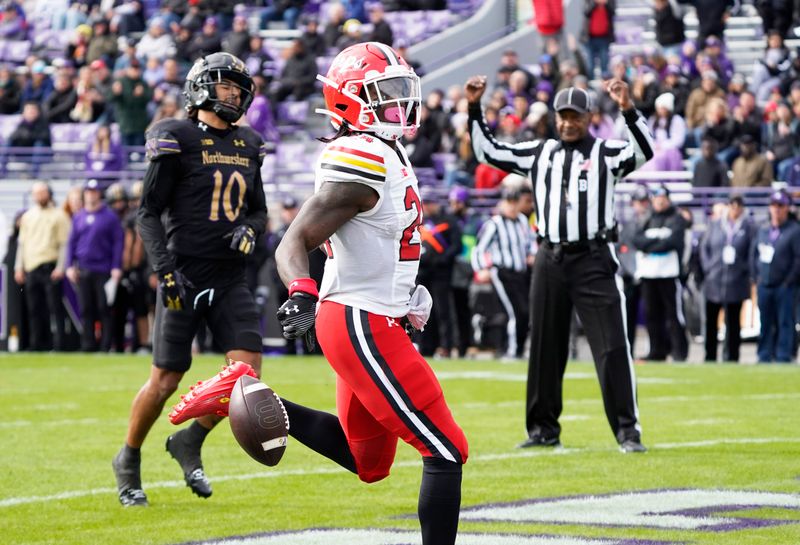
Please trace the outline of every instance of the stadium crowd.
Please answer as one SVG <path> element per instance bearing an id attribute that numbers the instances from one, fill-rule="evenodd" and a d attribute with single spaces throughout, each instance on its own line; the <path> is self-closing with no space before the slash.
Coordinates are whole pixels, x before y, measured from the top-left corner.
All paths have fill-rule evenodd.
<path id="1" fill-rule="evenodd" d="M 185 116 L 182 92 L 186 71 L 198 57 L 221 50 L 242 57 L 256 82 L 256 96 L 245 120 L 266 139 L 278 145 L 281 137 L 277 127 L 278 106 L 285 101 L 313 101 L 316 73 L 325 71 L 332 55 L 355 42 L 373 40 L 393 45 L 406 56 L 408 43 L 396 38 L 384 12 L 399 9 L 445 9 L 443 2 L 362 2 L 357 0 L 321 4 L 303 0 L 281 0 L 236 11 L 234 1 L 3 3 L 0 17 L 0 38 L 30 45 L 17 60 L 0 65 L 0 115 L 22 114 L 4 144 L 11 147 L 50 147 L 52 124 L 98 124 L 84 155 L 88 182 L 66 203 L 64 215 L 72 218 L 65 245 L 46 261 L 58 271 L 50 280 L 56 283 L 65 275 L 77 285 L 84 331 L 81 350 L 125 350 L 147 349 L 149 336 L 147 314 L 152 312 L 154 284 L 132 218 L 140 194 L 140 185 L 109 184 L 131 160 L 130 151 L 144 145 L 144 129 L 162 118 Z M 602 90 L 613 76 L 630 84 L 636 108 L 647 117 L 656 142 L 655 156 L 643 169 L 655 172 L 691 171 L 693 187 L 768 188 L 777 181 L 800 187 L 800 54 L 784 45 L 787 38 L 794 38 L 793 15 L 759 2 L 766 40 L 763 57 L 748 78 L 736 71 L 721 39 L 734 2 L 656 0 L 653 7 L 658 48 L 645 48 L 629 56 L 609 55 L 614 41 L 615 1 L 586 0 L 584 29 L 578 37 L 550 28 L 543 52 L 535 65 L 522 65 L 515 50 L 504 50 L 487 93 L 486 121 L 498 139 L 510 143 L 554 136 L 553 97 L 570 85 L 586 89 L 594 97 L 590 133 L 603 138 L 619 138 L 625 130 L 614 101 Z M 491 347 L 499 356 L 508 354 L 503 309 L 490 285 L 474 277 L 469 254 L 479 244 L 487 214 L 469 209 L 469 197 L 477 191 L 514 187 L 514 199 L 501 199 L 496 212 L 510 216 L 534 214 L 530 186 L 488 165 L 478 165 L 467 128 L 467 102 L 460 87 L 428 90 L 422 110 L 422 127 L 403 140 L 423 185 L 444 190 L 429 192 L 430 201 L 449 191 L 447 202 L 430 202 L 422 228 L 425 249 L 419 275 L 432 288 L 439 315 L 418 341 L 425 354 L 466 355 L 470 347 Z M 622 268 L 630 304 L 641 290 L 653 360 L 686 358 L 686 332 L 681 306 L 664 295 L 667 284 L 679 290 L 691 279 L 700 286 L 721 258 L 711 242 L 713 229 L 691 242 L 692 212 L 680 211 L 670 201 L 665 186 L 643 187 L 631 198 L 641 217 L 624 225 L 619 251 L 635 258 Z M 769 288 L 776 282 L 793 290 L 800 284 L 800 250 L 789 256 L 790 267 L 779 281 L 759 270 L 758 229 L 749 218 L 747 253 L 733 259 L 747 264 L 735 300 L 706 292 L 706 323 L 723 307 L 729 315 L 750 295 L 750 282 Z M 112 239 L 93 283 L 70 267 L 87 233 L 107 226 Z M 679 266 L 666 277 L 640 270 L 635 255 L 675 250 Z M 23 348 L 58 349 L 62 341 L 45 342 L 37 313 L 28 311 L 31 327 L 22 319 Z M 17 216 L 7 259 L 20 274 L 15 281 L 31 291 L 35 258 L 29 267 L 13 257 L 23 215 Z M 258 32 L 280 22 L 302 34 L 283 49 L 265 41 Z M 269 259 L 276 235 L 267 235 L 253 259 L 252 289 L 264 300 L 257 272 Z M 684 4 L 695 4 L 700 27 L 697 39 L 686 39 Z M 99 203 L 104 188 L 109 224 L 89 222 L 84 217 L 106 207 Z M 724 226 L 729 207 L 745 209 L 743 200 L 725 202 L 712 218 Z M 796 318 L 786 310 L 761 326 L 777 330 Z M 655 231 L 674 221 L 674 235 L 651 248 Z M 770 212 L 791 202 L 790 194 L 770 196 Z M 120 281 L 115 298 L 102 297 L 109 277 Z M 788 357 L 785 350 L 758 351 L 763 361 Z M 57 51 L 43 34 L 70 37 Z M 737 360 L 738 345 L 727 344 L 724 359 Z M 706 344 L 706 359 L 716 360 L 716 345 Z M 99 252 L 104 246 L 83 242 L 83 251 Z M 26 293 L 25 301 L 39 309 L 37 296 Z M 793 219 L 772 218 L 774 229 Z M 638 308 L 631 305 L 629 315 L 635 322 Z"/>

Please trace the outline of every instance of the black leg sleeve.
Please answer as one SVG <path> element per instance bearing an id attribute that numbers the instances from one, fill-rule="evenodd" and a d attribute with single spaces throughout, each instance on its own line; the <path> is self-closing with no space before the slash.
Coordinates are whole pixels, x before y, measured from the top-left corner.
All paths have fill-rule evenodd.
<path id="1" fill-rule="evenodd" d="M 357 473 L 356 466 L 340 422 L 335 415 L 301 406 L 285 399 L 281 398 L 288 415 L 290 424 L 290 435 L 304 445 L 322 455 L 332 460 L 353 473 Z"/>
<path id="2" fill-rule="evenodd" d="M 423 457 L 423 474 L 421 483 L 418 507 L 418 512 L 421 528 L 423 545 L 454 545 L 456 540 L 460 510 L 461 496 L 462 464 L 450 462 L 440 458 Z"/>

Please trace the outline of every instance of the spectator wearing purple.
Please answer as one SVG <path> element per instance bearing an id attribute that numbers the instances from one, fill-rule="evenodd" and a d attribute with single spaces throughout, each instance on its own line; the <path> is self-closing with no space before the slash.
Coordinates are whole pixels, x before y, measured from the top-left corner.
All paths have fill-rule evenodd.
<path id="1" fill-rule="evenodd" d="M 111 316 L 105 286 L 109 279 L 119 282 L 122 275 L 122 253 L 124 241 L 124 233 L 119 219 L 115 213 L 102 203 L 100 185 L 96 179 L 90 179 L 84 187 L 84 208 L 73 216 L 72 227 L 67 246 L 66 262 L 68 278 L 78 289 L 83 328 L 81 339 L 81 350 L 88 352 L 100 351 L 107 352 L 111 344 Z M 102 324 L 102 334 L 99 346 L 95 334 L 95 323 L 99 320 Z"/>
<path id="2" fill-rule="evenodd" d="M 691 81 L 693 81 L 700 75 L 695 64 L 695 60 L 698 52 L 695 42 L 692 40 L 687 40 L 681 45 L 680 56 L 680 64 L 679 64 L 682 74 Z"/>
<path id="3" fill-rule="evenodd" d="M 600 138 L 606 140 L 615 138 L 615 133 L 614 122 L 611 116 L 602 112 L 595 102 L 592 109 L 589 127 L 589 133 L 595 138 Z M 548 138 L 553 137 L 552 133 L 546 137 Z"/>
<path id="4" fill-rule="evenodd" d="M 254 98 L 246 114 L 247 124 L 267 141 L 276 144 L 280 138 L 274 118 L 271 105 L 265 93 L 267 86 L 266 80 L 261 76 L 256 73 L 253 77 L 255 88 Z"/>
<path id="5" fill-rule="evenodd" d="M 593 79 L 608 68 L 609 60 L 609 49 L 614 37 L 614 20 L 616 5 L 616 0 L 585 0 L 584 11 L 585 20 L 582 37 L 586 50 L 588 76 Z"/>
<path id="6" fill-rule="evenodd" d="M 93 140 L 87 150 L 85 157 L 85 169 L 88 177 L 93 178 L 104 177 L 107 173 L 114 176 L 123 169 L 125 162 L 124 152 L 121 145 L 117 140 L 112 138 L 109 125 L 100 125 L 97 129 Z"/>
<path id="7" fill-rule="evenodd" d="M 22 8 L 16 2 L 10 1 L 5 3 L 0 20 L 0 37 L 4 40 L 25 40 L 27 33 L 27 25 Z"/>
<path id="8" fill-rule="evenodd" d="M 683 171 L 683 157 L 681 151 L 684 145 L 686 137 L 686 123 L 682 117 L 674 113 L 675 98 L 672 94 L 666 93 L 659 96 L 655 102 L 655 113 L 648 122 L 654 141 L 654 157 L 641 168 L 646 170 L 663 171 Z"/>
<path id="9" fill-rule="evenodd" d="M 734 74 L 734 66 L 723 50 L 723 43 L 717 36 L 708 36 L 705 41 L 705 47 L 704 52 L 709 58 L 711 65 L 725 85 L 730 81 Z"/>
<path id="10" fill-rule="evenodd" d="M 46 62 L 40 59 L 32 63 L 30 70 L 30 76 L 23 89 L 21 99 L 23 103 L 32 101 L 41 104 L 52 92 L 54 88 L 52 81 L 46 72 L 47 68 Z"/>

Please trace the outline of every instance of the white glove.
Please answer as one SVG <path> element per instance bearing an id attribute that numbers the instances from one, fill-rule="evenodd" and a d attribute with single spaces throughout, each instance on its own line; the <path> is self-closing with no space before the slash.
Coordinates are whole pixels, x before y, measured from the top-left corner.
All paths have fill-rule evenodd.
<path id="1" fill-rule="evenodd" d="M 417 285 L 411 296 L 410 303 L 410 308 L 407 317 L 412 326 L 419 331 L 423 331 L 431 312 L 433 304 L 432 298 L 428 290 L 422 285 Z"/>

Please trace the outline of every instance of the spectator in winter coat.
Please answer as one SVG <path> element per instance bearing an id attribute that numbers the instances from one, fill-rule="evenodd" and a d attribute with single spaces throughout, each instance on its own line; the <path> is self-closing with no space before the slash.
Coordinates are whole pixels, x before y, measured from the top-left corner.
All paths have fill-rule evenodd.
<path id="1" fill-rule="evenodd" d="M 141 65 L 137 59 L 132 59 L 123 77 L 115 81 L 112 85 L 112 95 L 111 99 L 115 106 L 115 117 L 118 122 L 123 144 L 129 146 L 144 146 L 144 132 L 149 122 L 149 117 L 147 113 L 147 105 L 152 95 L 152 90 L 142 78 Z"/>
<path id="2" fill-rule="evenodd" d="M 609 68 L 609 48 L 614 39 L 614 20 L 616 4 L 616 0 L 585 0 L 584 11 L 585 20 L 582 35 L 582 40 L 585 44 L 588 75 L 591 79 Z"/>
<path id="3" fill-rule="evenodd" d="M 317 67 L 314 57 L 306 52 L 304 42 L 300 39 L 295 39 L 287 51 L 288 57 L 282 71 L 276 88 L 273 93 L 273 103 L 278 103 L 290 97 L 295 101 L 303 100 L 313 93 L 316 79 Z"/>
<path id="4" fill-rule="evenodd" d="M 706 108 L 711 99 L 716 97 L 726 99 L 725 91 L 718 86 L 718 77 L 714 71 L 708 71 L 703 73 L 700 86 L 694 89 L 689 96 L 686 107 L 686 113 L 685 117 L 688 128 L 694 130 L 694 142 L 695 144 L 701 140 L 702 134 L 702 127 L 706 119 Z"/>
<path id="5" fill-rule="evenodd" d="M 242 59 L 249 50 L 250 34 L 248 30 L 248 25 L 246 17 L 238 15 L 233 18 L 233 28 L 225 37 L 222 42 L 222 51 L 230 53 L 238 58 Z"/>
<path id="6" fill-rule="evenodd" d="M 683 20 L 683 14 L 684 8 L 679 4 L 677 0 L 655 0 L 654 11 L 656 40 L 662 48 L 665 57 L 679 53 L 681 46 L 685 39 L 685 26 Z"/>
<path id="7" fill-rule="evenodd" d="M 647 328 L 650 340 L 650 350 L 645 360 L 663 361 L 671 353 L 673 361 L 685 361 L 688 354 L 688 340 L 686 334 L 680 284 L 681 262 L 684 251 L 687 222 L 671 202 L 668 189 L 661 184 L 652 189 L 651 205 L 652 213 L 639 229 L 632 240 L 636 250 L 636 275 L 642 282 L 642 293 L 645 304 Z"/>
<path id="8" fill-rule="evenodd" d="M 0 65 L 0 115 L 14 114 L 20 111 L 21 88 L 17 80 L 8 65 Z"/>
<path id="9" fill-rule="evenodd" d="M 717 141 L 710 137 L 704 137 L 701 143 L 701 157 L 694 165 L 692 183 L 693 187 L 726 187 L 730 184 L 728 174 L 728 166 L 717 157 L 718 146 Z"/>
<path id="10" fill-rule="evenodd" d="M 753 138 L 749 135 L 745 135 L 740 138 L 740 156 L 733 162 L 732 171 L 731 187 L 769 187 L 773 179 L 773 168 L 765 156 L 757 152 L 756 144 Z"/>
<path id="11" fill-rule="evenodd" d="M 77 103 L 77 93 L 73 86 L 71 78 L 66 74 L 61 73 L 56 77 L 54 90 L 45 101 L 43 105 L 43 114 L 48 123 L 67 123 L 72 122 L 70 115 L 71 111 Z"/>
<path id="12" fill-rule="evenodd" d="M 8 144 L 12 147 L 50 147 L 50 136 L 49 125 L 45 118 L 42 116 L 39 104 L 35 102 L 28 102 L 23 106 L 22 118 L 18 126 L 12 133 L 9 138 Z"/>
<path id="13" fill-rule="evenodd" d="M 721 310 L 725 312 L 726 335 L 723 361 L 738 362 L 740 352 L 740 316 L 743 301 L 750 297 L 750 281 L 749 258 L 751 245 L 755 235 L 755 228 L 746 212 L 743 198 L 737 194 L 730 198 L 726 215 L 710 223 L 708 229 L 700 242 L 700 263 L 704 276 L 704 284 L 703 289 L 706 301 L 705 362 L 717 362 L 718 317 Z"/>
<path id="14" fill-rule="evenodd" d="M 686 136 L 686 124 L 681 116 L 674 114 L 674 96 L 667 93 L 659 96 L 655 102 L 656 112 L 650 119 L 648 123 L 654 138 L 654 157 L 642 167 L 648 170 L 665 171 L 676 171 L 683 170 L 683 161 L 682 150 Z"/>
<path id="15" fill-rule="evenodd" d="M 779 190 L 771 194 L 769 208 L 769 221 L 759 229 L 751 251 L 750 262 L 751 274 L 757 285 L 758 304 L 761 320 L 761 330 L 758 343 L 758 361 L 763 363 L 775 361 L 788 363 L 792 361 L 795 350 L 795 297 L 800 276 L 800 226 L 789 213 L 791 198 L 785 190 Z"/>
<path id="16" fill-rule="evenodd" d="M 373 3 L 369 10 L 369 19 L 374 28 L 367 38 L 367 41 L 373 41 L 385 44 L 391 47 L 394 41 L 392 28 L 385 19 L 383 6 L 379 3 Z"/>
<path id="17" fill-rule="evenodd" d="M 739 0 L 689 0 L 685 2 L 695 6 L 699 25 L 697 40 L 698 49 L 702 48 L 706 38 L 711 35 L 718 36 L 723 36 L 729 12 L 739 3 Z"/>

